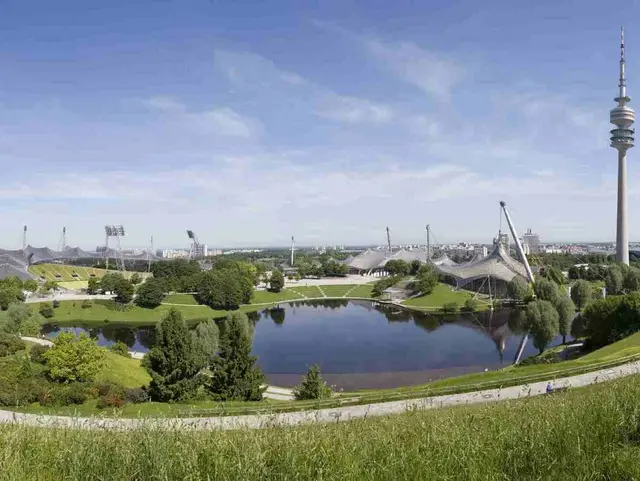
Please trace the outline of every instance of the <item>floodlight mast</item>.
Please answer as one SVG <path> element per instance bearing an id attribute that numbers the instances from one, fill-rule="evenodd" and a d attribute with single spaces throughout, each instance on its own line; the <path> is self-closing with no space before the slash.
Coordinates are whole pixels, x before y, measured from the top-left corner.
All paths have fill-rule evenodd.
<path id="1" fill-rule="evenodd" d="M 27 246 L 27 225 L 24 225 L 23 230 L 22 243 L 22 247 L 23 251 L 25 251 Z"/>
<path id="2" fill-rule="evenodd" d="M 290 264 L 292 268 L 294 265 L 294 259 L 295 245 L 294 236 L 292 236 L 291 239 L 291 245 Z"/>
<path id="3" fill-rule="evenodd" d="M 192 240 L 189 252 L 189 260 L 199 257 L 200 253 L 202 250 L 197 236 L 193 230 L 188 229 L 187 232 L 188 238 Z"/>
<path id="4" fill-rule="evenodd" d="M 125 231 L 123 225 L 105 225 L 105 235 L 106 239 L 105 244 L 105 266 L 108 270 L 109 251 L 109 247 L 108 245 L 110 237 L 116 237 L 116 262 L 117 270 L 124 272 L 126 271 L 121 245 L 120 239 L 125 235 Z"/>

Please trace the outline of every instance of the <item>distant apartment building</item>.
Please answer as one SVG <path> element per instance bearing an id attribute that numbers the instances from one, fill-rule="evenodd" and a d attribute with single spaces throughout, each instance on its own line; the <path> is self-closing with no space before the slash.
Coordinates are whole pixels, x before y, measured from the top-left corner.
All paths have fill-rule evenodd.
<path id="1" fill-rule="evenodd" d="M 527 232 L 523 235 L 522 242 L 526 254 L 532 253 L 530 254 L 540 253 L 540 238 L 538 234 L 532 233 L 531 229 L 527 229 Z"/>
<path id="2" fill-rule="evenodd" d="M 161 252 L 163 258 L 170 259 L 188 258 L 190 254 L 189 249 L 163 249 Z"/>

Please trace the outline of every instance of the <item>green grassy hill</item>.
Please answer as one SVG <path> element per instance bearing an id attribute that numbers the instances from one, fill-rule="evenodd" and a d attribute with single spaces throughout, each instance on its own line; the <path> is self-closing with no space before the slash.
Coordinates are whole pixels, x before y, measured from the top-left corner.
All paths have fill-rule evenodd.
<path id="1" fill-rule="evenodd" d="M 640 452 L 637 401 L 640 397 L 640 376 L 567 392 L 496 404 L 412 412 L 400 415 L 324 424 L 254 430 L 185 432 L 148 429 L 119 432 L 115 431 L 55 429 L 6 425 L 0 426 L 0 471 L 7 480 L 103 479 L 231 479 L 254 480 L 285 479 L 360 480 L 421 480 L 425 479 L 478 480 L 522 480 L 557 479 L 561 480 L 640 479 Z"/>

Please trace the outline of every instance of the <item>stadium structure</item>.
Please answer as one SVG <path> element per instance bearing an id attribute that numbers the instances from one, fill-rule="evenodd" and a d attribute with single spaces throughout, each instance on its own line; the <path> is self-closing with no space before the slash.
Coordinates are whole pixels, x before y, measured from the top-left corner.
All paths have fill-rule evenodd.
<path id="1" fill-rule="evenodd" d="M 135 261 L 162 260 L 162 258 L 156 256 L 151 252 L 144 252 L 135 255 L 122 253 L 110 248 L 100 252 L 91 252 L 85 251 L 77 247 L 66 247 L 60 251 L 56 251 L 46 247 L 34 247 L 27 245 L 24 249 L 10 250 L 0 249 L 0 279 L 11 277 L 17 277 L 24 280 L 29 279 L 37 279 L 37 276 L 35 276 L 28 271 L 29 266 L 44 263 L 51 263 L 67 261 L 77 261 L 83 259 L 104 259 L 108 257 L 113 258 L 121 257 L 126 261 Z"/>

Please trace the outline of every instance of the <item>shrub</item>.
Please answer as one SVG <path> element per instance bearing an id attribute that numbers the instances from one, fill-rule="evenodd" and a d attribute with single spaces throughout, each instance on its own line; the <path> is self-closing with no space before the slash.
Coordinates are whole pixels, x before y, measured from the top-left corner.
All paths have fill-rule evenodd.
<path id="1" fill-rule="evenodd" d="M 87 299 L 82 302 L 81 307 L 83 309 L 87 309 L 92 307 L 93 306 L 93 302 L 91 300 Z"/>
<path id="2" fill-rule="evenodd" d="M 320 369 L 319 365 L 315 364 L 310 367 L 307 374 L 303 378 L 302 383 L 293 389 L 294 398 L 298 400 L 319 399 L 327 398 L 331 396 L 332 390 L 321 377 Z"/>
<path id="3" fill-rule="evenodd" d="M 0 357 L 8 356 L 26 348 L 26 344 L 17 336 L 12 334 L 0 331 Z"/>
<path id="4" fill-rule="evenodd" d="M 51 384 L 43 386 L 38 393 L 38 403 L 42 406 L 58 406 L 79 405 L 84 403 L 89 397 L 89 385 L 82 383 L 72 383 L 68 385 Z"/>
<path id="5" fill-rule="evenodd" d="M 53 318 L 55 313 L 54 312 L 52 305 L 47 303 L 43 303 L 40 307 L 39 309 L 39 313 L 44 317 L 48 319 Z"/>
<path id="6" fill-rule="evenodd" d="M 64 396 L 62 399 L 63 401 L 63 405 L 79 405 L 84 403 L 90 396 L 90 387 L 85 383 L 73 383 L 65 387 Z"/>
<path id="7" fill-rule="evenodd" d="M 478 304 L 477 300 L 472 298 L 470 298 L 465 301 L 463 308 L 461 310 L 468 312 L 475 312 L 477 308 Z"/>
<path id="8" fill-rule="evenodd" d="M 106 396 L 115 396 L 124 397 L 124 387 L 116 383 L 110 382 L 103 382 L 95 383 L 94 386 L 97 392 L 97 395 L 101 397 Z"/>
<path id="9" fill-rule="evenodd" d="M 60 301 L 58 300 L 53 300 L 52 305 L 53 308 L 59 308 L 60 304 Z"/>
<path id="10" fill-rule="evenodd" d="M 441 312 L 450 313 L 457 312 L 458 310 L 458 304 L 455 302 L 448 302 L 444 304 L 443 305 L 440 309 Z"/>
<path id="11" fill-rule="evenodd" d="M 125 402 L 124 398 L 117 395 L 107 395 L 103 396 L 99 396 L 96 406 L 99 409 L 112 408 L 120 408 L 124 406 Z"/>
<path id="12" fill-rule="evenodd" d="M 32 362 L 42 365 L 46 365 L 46 359 L 43 354 L 50 349 L 50 346 L 41 345 L 39 344 L 34 344 L 29 351 L 29 355 Z"/>
<path id="13" fill-rule="evenodd" d="M 130 353 L 129 355 L 128 347 L 125 343 L 121 341 L 117 341 L 117 342 L 109 347 L 110 351 L 115 353 L 124 357 L 130 358 Z"/>
<path id="14" fill-rule="evenodd" d="M 43 354 L 46 359 L 50 377 L 54 380 L 65 382 L 84 381 L 89 381 L 97 374 L 102 367 L 104 362 L 105 351 L 97 345 L 96 341 L 88 336 L 84 333 L 77 337 L 71 332 L 62 332 L 54 339 L 54 346 Z"/>
<path id="15" fill-rule="evenodd" d="M 27 356 L 18 356 L 0 358 L 0 406 L 14 406 L 27 405 L 36 402 L 39 394 L 42 389 L 50 384 L 44 377 L 42 367 L 29 361 Z"/>
<path id="16" fill-rule="evenodd" d="M 135 404 L 142 403 L 149 401 L 149 396 L 145 389 L 139 387 L 137 388 L 128 388 L 124 390 L 124 397 L 127 403 L 131 403 Z"/>

